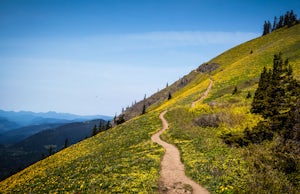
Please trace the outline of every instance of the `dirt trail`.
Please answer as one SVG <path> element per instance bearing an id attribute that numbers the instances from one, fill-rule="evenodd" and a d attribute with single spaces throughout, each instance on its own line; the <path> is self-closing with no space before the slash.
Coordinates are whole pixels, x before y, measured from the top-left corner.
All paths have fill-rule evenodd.
<path id="1" fill-rule="evenodd" d="M 213 84 L 213 80 L 211 79 L 210 78 L 210 83 L 208 87 L 205 92 L 204 92 L 200 98 L 193 102 L 192 101 L 191 108 L 194 108 L 196 104 L 197 103 L 202 100 L 206 97 L 207 97 L 207 96 L 211 89 Z"/>
<path id="2" fill-rule="evenodd" d="M 168 128 L 168 123 L 164 117 L 167 111 L 165 111 L 160 114 L 159 118 L 161 119 L 162 123 L 162 129 L 151 137 L 152 141 L 159 144 L 165 148 L 165 154 L 161 163 L 161 170 L 160 175 L 161 173 L 160 184 L 160 193 L 167 194 L 186 194 L 190 193 L 197 194 L 206 194 L 210 193 L 205 189 L 192 180 L 185 175 L 185 169 L 183 164 L 181 163 L 180 154 L 178 150 L 174 145 L 166 143 L 160 139 L 160 135 Z"/>

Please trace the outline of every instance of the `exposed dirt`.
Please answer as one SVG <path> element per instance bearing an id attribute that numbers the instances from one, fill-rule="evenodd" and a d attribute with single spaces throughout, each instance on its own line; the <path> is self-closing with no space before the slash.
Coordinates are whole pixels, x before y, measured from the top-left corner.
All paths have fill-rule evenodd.
<path id="1" fill-rule="evenodd" d="M 210 78 L 210 83 L 208 87 L 205 92 L 201 95 L 201 97 L 196 100 L 197 101 L 192 102 L 191 106 L 192 108 L 195 107 L 196 103 L 197 103 L 202 100 L 206 97 L 207 97 L 207 96 L 209 93 L 211 89 L 213 84 L 213 80 L 211 79 Z"/>
<path id="2" fill-rule="evenodd" d="M 209 73 L 215 70 L 216 69 L 221 65 L 217 63 L 203 63 L 203 64 L 199 66 L 196 70 L 198 72 L 205 73 Z"/>
<path id="3" fill-rule="evenodd" d="M 162 129 L 151 137 L 152 141 L 159 144 L 165 148 L 165 154 L 161 163 L 161 170 L 160 174 L 161 174 L 159 189 L 160 189 L 160 193 L 167 194 L 205 194 L 210 193 L 206 189 L 202 187 L 198 184 L 185 175 L 185 169 L 180 159 L 180 154 L 178 150 L 174 145 L 166 143 L 160 139 L 160 135 L 168 128 L 168 123 L 164 117 L 167 111 L 165 111 L 160 114 L 159 118 L 161 119 L 162 123 Z"/>

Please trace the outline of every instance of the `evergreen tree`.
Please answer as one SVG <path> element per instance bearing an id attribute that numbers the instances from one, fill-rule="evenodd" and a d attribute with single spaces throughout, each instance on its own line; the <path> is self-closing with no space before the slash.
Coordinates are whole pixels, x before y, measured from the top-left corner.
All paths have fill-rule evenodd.
<path id="1" fill-rule="evenodd" d="M 261 75 L 261 76 L 252 104 L 251 112 L 254 113 L 260 114 L 266 119 L 270 119 L 272 131 L 277 131 L 282 130 L 286 125 L 286 123 L 290 116 L 292 110 L 295 105 L 300 93 L 299 85 L 297 81 L 293 78 L 293 70 L 289 64 L 288 60 L 283 61 L 281 53 L 274 55 L 273 66 L 272 70 L 268 71 L 265 67 Z"/>
<path id="2" fill-rule="evenodd" d="M 111 124 L 110 121 L 107 121 L 106 126 L 106 130 L 107 130 L 111 128 Z"/>
<path id="3" fill-rule="evenodd" d="M 252 97 L 251 93 L 250 92 L 249 90 L 246 97 L 248 99 Z"/>
<path id="4" fill-rule="evenodd" d="M 298 24 L 297 16 L 294 14 L 293 10 L 291 10 L 290 13 L 289 17 L 290 21 L 290 25 L 292 26 Z"/>
<path id="5" fill-rule="evenodd" d="M 277 29 L 278 22 L 277 24 L 277 17 L 275 15 L 272 28 L 272 32 L 273 31 Z"/>
<path id="6" fill-rule="evenodd" d="M 146 113 L 146 105 L 145 104 L 143 105 L 142 114 L 144 114 Z"/>
<path id="7" fill-rule="evenodd" d="M 284 18 L 284 26 L 288 26 L 290 22 L 289 17 L 290 14 L 289 11 L 283 16 Z"/>
<path id="8" fill-rule="evenodd" d="M 66 138 L 64 144 L 64 148 L 67 148 L 68 146 L 68 142 L 69 142 L 68 138 Z"/>
<path id="9" fill-rule="evenodd" d="M 171 93 L 169 92 L 168 96 L 168 100 L 170 100 L 172 97 Z"/>
<path id="10" fill-rule="evenodd" d="M 292 106 L 291 110 L 288 115 L 287 119 L 286 124 L 284 127 L 284 129 L 281 133 L 284 139 L 289 139 L 300 142 L 300 100 L 298 99 L 295 104 L 296 105 Z M 300 96 L 300 93 L 299 94 Z"/>
<path id="11" fill-rule="evenodd" d="M 94 125 L 92 132 L 92 136 L 95 136 L 97 134 L 98 130 L 96 125 Z"/>
<path id="12" fill-rule="evenodd" d="M 278 23 L 276 29 L 282 28 L 284 25 L 284 16 L 280 16 L 279 22 Z"/>
<path id="13" fill-rule="evenodd" d="M 256 90 L 252 104 L 251 112 L 260 114 L 265 118 L 266 118 L 268 114 L 268 110 L 269 106 L 267 102 L 269 101 L 268 93 L 267 92 L 269 89 L 270 75 L 271 73 L 264 67 L 260 77 L 257 90 Z"/>
<path id="14" fill-rule="evenodd" d="M 106 126 L 104 122 L 104 121 L 101 120 L 99 123 L 98 131 L 101 132 L 106 130 Z"/>
<path id="15" fill-rule="evenodd" d="M 53 146 L 51 144 L 48 149 L 49 155 L 50 156 L 54 153 L 53 148 Z"/>
<path id="16" fill-rule="evenodd" d="M 263 32 L 263 36 L 269 34 L 271 31 L 271 25 L 270 21 L 265 21 L 263 28 L 264 29 Z"/>

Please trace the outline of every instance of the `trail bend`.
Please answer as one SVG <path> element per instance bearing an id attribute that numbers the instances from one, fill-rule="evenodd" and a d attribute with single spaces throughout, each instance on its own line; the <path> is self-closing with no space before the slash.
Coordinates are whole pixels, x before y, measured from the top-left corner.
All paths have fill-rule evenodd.
<path id="1" fill-rule="evenodd" d="M 206 98 L 209 93 L 211 89 L 213 84 L 213 80 L 211 79 L 210 78 L 210 83 L 206 90 L 201 96 L 201 97 L 196 100 L 192 102 L 191 107 L 192 108 L 194 108 L 196 104 L 205 98 Z"/>
<path id="2" fill-rule="evenodd" d="M 178 149 L 173 145 L 166 142 L 160 139 L 160 135 L 168 128 L 168 123 L 164 116 L 167 112 L 166 110 L 159 115 L 159 117 L 162 122 L 162 126 L 161 130 L 152 136 L 151 139 L 154 142 L 164 147 L 165 151 L 161 164 L 160 179 L 160 193 L 167 194 L 186 194 L 190 193 L 197 194 L 208 194 L 209 192 L 198 184 L 186 176 L 184 166 L 181 161 L 180 157 L 180 153 Z"/>

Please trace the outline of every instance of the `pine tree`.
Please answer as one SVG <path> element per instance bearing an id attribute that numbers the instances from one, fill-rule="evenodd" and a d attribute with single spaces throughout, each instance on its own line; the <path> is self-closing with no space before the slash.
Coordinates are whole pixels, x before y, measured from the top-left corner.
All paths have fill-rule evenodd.
<path id="1" fill-rule="evenodd" d="M 170 100 L 172 97 L 171 93 L 169 92 L 168 96 L 168 100 Z"/>
<path id="2" fill-rule="evenodd" d="M 269 34 L 271 30 L 271 25 L 270 21 L 265 21 L 263 28 L 264 29 L 263 32 L 263 36 Z"/>
<path id="3" fill-rule="evenodd" d="M 278 23 L 276 29 L 282 28 L 284 25 L 284 16 L 280 16 L 279 22 Z"/>
<path id="4" fill-rule="evenodd" d="M 106 130 L 107 130 L 111 128 L 111 124 L 110 121 L 107 121 L 106 126 Z"/>
<path id="5" fill-rule="evenodd" d="M 66 138 L 64 144 L 64 148 L 67 148 L 68 146 L 69 141 L 68 138 Z"/>
<path id="6" fill-rule="evenodd" d="M 273 131 L 281 130 L 284 126 L 292 108 L 299 97 L 299 85 L 297 81 L 293 78 L 293 70 L 289 64 L 288 60 L 283 61 L 281 52 L 278 54 L 274 55 L 273 66 L 272 70 L 268 71 L 265 67 L 261 75 L 258 86 L 252 103 L 251 112 L 254 113 L 261 114 L 265 119 L 269 119 L 272 124 L 271 126 Z"/>
<path id="7" fill-rule="evenodd" d="M 287 59 L 284 63 L 280 52 L 279 54 L 274 56 L 274 62 L 272 80 L 273 89 L 272 92 L 272 96 L 271 94 L 273 100 L 271 104 L 270 105 L 270 110 L 273 114 L 272 113 L 273 130 L 277 130 L 282 128 L 284 124 L 284 120 L 288 117 L 288 113 L 291 109 L 293 102 L 293 96 L 291 92 L 295 89 L 291 87 L 293 83 L 292 70 L 288 63 Z"/>
<path id="8" fill-rule="evenodd" d="M 144 114 L 146 113 L 146 105 L 145 104 L 143 105 L 142 114 Z"/>
<path id="9" fill-rule="evenodd" d="M 125 116 L 126 115 L 122 114 L 120 116 L 115 118 L 114 121 L 114 123 L 118 125 L 123 123 L 127 120 L 125 120 Z"/>
<path id="10" fill-rule="evenodd" d="M 249 90 L 246 97 L 248 99 L 252 97 L 251 93 L 250 92 Z"/>
<path id="11" fill-rule="evenodd" d="M 284 18 L 284 26 L 289 26 L 290 21 L 289 18 L 290 12 L 289 11 L 283 16 Z"/>
<path id="12" fill-rule="evenodd" d="M 100 132 L 105 131 L 106 127 L 104 121 L 101 120 L 99 123 L 98 131 Z"/>
<path id="13" fill-rule="evenodd" d="M 264 67 L 260 77 L 257 90 L 256 89 L 252 104 L 251 111 L 253 113 L 261 114 L 264 118 L 267 118 L 268 116 L 268 110 L 269 106 L 268 103 L 269 99 L 268 94 L 270 78 L 270 74 L 272 74 L 266 69 L 268 68 Z"/>
<path id="14" fill-rule="evenodd" d="M 52 144 L 51 146 L 50 144 L 48 151 L 50 157 L 53 153 L 54 153 L 53 148 Z"/>
<path id="15" fill-rule="evenodd" d="M 272 26 L 270 21 L 268 21 L 267 24 L 268 33 L 270 33 L 272 30 Z"/>
<path id="16" fill-rule="evenodd" d="M 277 17 L 275 15 L 272 28 L 272 32 L 273 31 L 277 29 L 278 22 L 277 24 Z"/>
<path id="17" fill-rule="evenodd" d="M 290 21 L 290 25 L 292 26 L 298 24 L 297 16 L 294 14 L 293 10 L 291 10 L 290 13 L 289 17 Z"/>
<path id="18" fill-rule="evenodd" d="M 92 136 L 95 136 L 97 134 L 98 130 L 96 125 L 94 125 L 92 132 Z"/>

